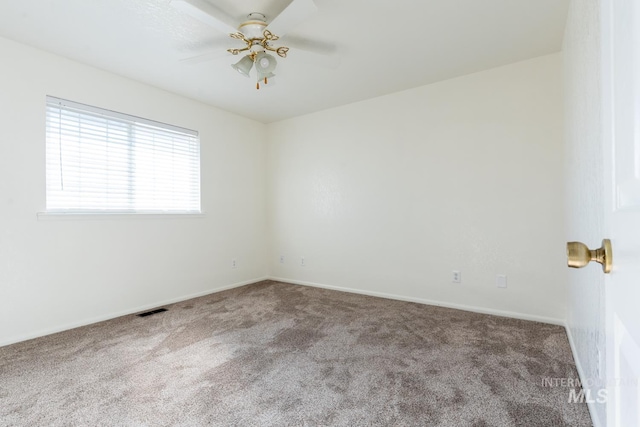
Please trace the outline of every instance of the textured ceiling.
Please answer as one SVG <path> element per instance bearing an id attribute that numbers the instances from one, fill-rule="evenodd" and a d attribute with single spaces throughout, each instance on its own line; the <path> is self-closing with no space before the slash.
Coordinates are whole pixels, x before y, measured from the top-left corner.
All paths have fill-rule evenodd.
<path id="1" fill-rule="evenodd" d="M 280 40 L 285 46 L 287 36 L 313 41 L 320 47 L 335 45 L 338 61 L 320 61 L 293 48 L 286 59 L 279 59 L 276 75 L 264 89 L 255 90 L 255 80 L 242 77 L 229 66 L 239 59 L 225 52 L 227 47 L 239 47 L 238 42 L 172 7 L 169 0 L 6 0 L 0 2 L 0 36 L 8 38 L 165 89 L 262 122 L 272 122 L 550 53 L 560 51 L 569 0 L 396 0 L 392 1 L 350 0 L 315 0 L 319 11 Z M 289 4 L 291 0 L 208 0 L 240 23 L 248 12 L 263 12 L 269 21 Z M 183 59 L 203 55 L 198 61 Z"/>

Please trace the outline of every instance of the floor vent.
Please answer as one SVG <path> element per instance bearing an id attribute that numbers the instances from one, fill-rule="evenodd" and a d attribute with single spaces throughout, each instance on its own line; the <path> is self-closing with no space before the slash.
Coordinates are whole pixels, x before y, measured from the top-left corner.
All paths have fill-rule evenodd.
<path id="1" fill-rule="evenodd" d="M 150 311 L 138 314 L 137 316 L 142 317 L 144 317 L 167 311 L 167 309 L 165 308 L 159 308 L 161 309 L 157 309 Z"/>

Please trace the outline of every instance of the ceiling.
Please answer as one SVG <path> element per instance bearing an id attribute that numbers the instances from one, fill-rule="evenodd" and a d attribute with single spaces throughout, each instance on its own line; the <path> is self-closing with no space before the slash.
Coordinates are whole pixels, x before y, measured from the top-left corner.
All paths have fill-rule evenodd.
<path id="1" fill-rule="evenodd" d="M 266 123 L 280 120 L 559 51 L 561 47 L 569 0 L 314 0 L 319 11 L 289 32 L 276 45 L 286 45 L 286 36 L 312 41 L 332 55 L 330 59 L 318 59 L 292 48 L 285 59 L 279 59 L 275 77 L 259 90 L 255 90 L 255 81 L 241 76 L 229 66 L 240 59 L 225 52 L 228 47 L 242 47 L 241 43 L 171 6 L 169 0 L 2 0 L 0 4 L 0 36 L 29 45 L 124 76 Z M 289 4 L 291 0 L 207 0 L 241 23 L 249 12 L 263 12 L 269 21 Z M 185 60 L 200 55 L 199 59 Z"/>

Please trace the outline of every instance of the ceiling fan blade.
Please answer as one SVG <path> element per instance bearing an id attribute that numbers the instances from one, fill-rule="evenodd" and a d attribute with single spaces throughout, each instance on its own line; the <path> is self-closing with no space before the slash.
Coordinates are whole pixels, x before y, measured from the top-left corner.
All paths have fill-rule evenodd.
<path id="1" fill-rule="evenodd" d="M 308 38 L 290 35 L 282 38 L 279 43 L 283 44 L 289 47 L 292 47 L 296 49 L 302 49 L 314 52 L 320 54 L 328 55 L 337 53 L 337 48 L 335 44 L 330 43 L 317 40 L 308 39 Z"/>
<path id="2" fill-rule="evenodd" d="M 224 33 L 228 34 L 237 32 L 237 28 L 232 24 L 234 20 L 217 7 L 204 0 L 171 0 L 171 6 L 216 29 Z"/>
<path id="3" fill-rule="evenodd" d="M 178 60 L 182 64 L 192 65 L 199 64 L 204 62 L 211 61 L 226 57 L 232 56 L 227 52 L 223 50 L 215 50 L 217 51 L 212 51 L 194 56 L 189 57 Z"/>
<path id="4" fill-rule="evenodd" d="M 317 7 L 313 1 L 314 0 L 293 0 L 279 15 L 274 18 L 267 28 L 273 33 L 279 36 L 282 36 L 309 17 L 310 16 L 317 11 Z"/>
<path id="5" fill-rule="evenodd" d="M 328 55 L 302 49 L 292 49 L 286 58 L 299 59 L 304 65 L 317 67 L 334 70 L 340 67 L 341 57 L 336 54 L 332 54 Z"/>
<path id="6" fill-rule="evenodd" d="M 288 36 L 282 40 L 283 44 L 291 48 L 287 57 L 295 58 L 299 57 L 306 63 L 326 68 L 335 69 L 340 65 L 341 58 L 335 45 L 329 43 L 292 36 Z"/>

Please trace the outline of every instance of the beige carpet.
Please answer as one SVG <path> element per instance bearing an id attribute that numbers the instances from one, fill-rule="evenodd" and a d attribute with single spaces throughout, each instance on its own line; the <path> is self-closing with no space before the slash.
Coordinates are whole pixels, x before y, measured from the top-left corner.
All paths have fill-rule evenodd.
<path id="1" fill-rule="evenodd" d="M 143 318 L 132 315 L 0 348 L 0 426 L 459 426 L 590 426 L 586 404 L 568 403 L 569 388 L 543 386 L 543 378 L 578 378 L 563 327 L 274 282 L 264 282 L 167 306 L 168 311 Z"/>

